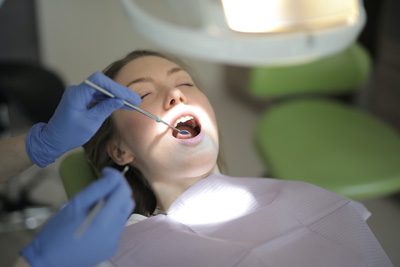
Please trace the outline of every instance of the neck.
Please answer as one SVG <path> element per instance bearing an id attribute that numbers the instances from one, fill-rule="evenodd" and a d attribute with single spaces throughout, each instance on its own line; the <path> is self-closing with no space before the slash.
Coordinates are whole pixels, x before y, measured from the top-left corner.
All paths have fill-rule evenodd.
<path id="1" fill-rule="evenodd" d="M 174 201 L 187 190 L 198 181 L 214 173 L 219 173 L 218 167 L 215 167 L 213 170 L 206 174 L 198 177 L 185 178 L 178 181 L 177 180 L 170 182 L 164 180 L 160 181 L 160 180 L 150 183 L 157 199 L 157 208 L 165 212 L 166 212 Z"/>

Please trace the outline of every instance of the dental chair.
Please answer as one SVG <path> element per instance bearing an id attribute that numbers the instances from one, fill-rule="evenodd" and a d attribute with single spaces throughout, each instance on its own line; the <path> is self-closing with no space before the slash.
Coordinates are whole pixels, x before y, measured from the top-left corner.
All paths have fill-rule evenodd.
<path id="1" fill-rule="evenodd" d="M 95 169 L 87 159 L 85 154 L 83 150 L 76 151 L 74 150 L 65 156 L 60 165 L 59 169 L 59 173 L 64 186 L 65 191 L 68 198 L 69 199 L 76 195 L 80 191 L 86 187 L 92 182 L 98 178 L 99 176 Z"/>
<path id="2" fill-rule="evenodd" d="M 268 170 L 268 176 L 281 179 L 305 181 L 354 199 L 361 199 L 385 196 L 400 191 L 400 135 L 384 122 L 356 105 L 341 101 L 332 96 L 336 93 L 351 93 L 354 88 L 361 88 L 365 83 L 370 73 L 371 65 L 368 53 L 359 44 L 353 44 L 350 48 L 337 55 L 311 63 L 290 67 L 257 67 L 250 70 L 248 87 L 252 95 L 261 98 L 279 99 L 262 116 L 254 132 L 255 147 Z M 284 98 L 295 95 L 295 97 Z"/>

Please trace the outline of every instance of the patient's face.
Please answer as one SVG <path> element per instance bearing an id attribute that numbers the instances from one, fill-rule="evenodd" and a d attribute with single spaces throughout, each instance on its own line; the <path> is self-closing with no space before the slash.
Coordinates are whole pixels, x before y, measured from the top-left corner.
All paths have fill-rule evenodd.
<path id="1" fill-rule="evenodd" d="M 216 161 L 218 154 L 218 135 L 214 112 L 207 98 L 197 87 L 188 73 L 180 68 L 177 64 L 162 58 L 154 56 L 146 56 L 130 62 L 116 76 L 115 81 L 130 88 L 142 97 L 142 102 L 139 107 L 155 115 L 175 127 L 189 131 L 192 137 L 187 139 L 180 139 L 172 129 L 163 124 L 159 123 L 136 111 L 122 110 L 115 111 L 112 116 L 116 123 L 121 142 L 119 144 L 122 152 L 132 156 L 131 164 L 140 169 L 150 182 L 161 180 L 165 182 L 176 182 L 181 178 L 206 176 L 216 169 Z"/>

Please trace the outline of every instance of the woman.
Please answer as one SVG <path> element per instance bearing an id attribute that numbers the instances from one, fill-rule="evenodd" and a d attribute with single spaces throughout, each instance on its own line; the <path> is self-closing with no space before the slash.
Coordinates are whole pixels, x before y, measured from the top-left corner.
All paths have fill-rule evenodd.
<path id="1" fill-rule="evenodd" d="M 215 117 L 211 106 L 206 97 L 196 86 L 190 75 L 181 67 L 157 53 L 142 51 L 138 51 L 110 66 L 104 73 L 118 83 L 126 86 L 138 94 L 143 99 L 140 107 L 149 112 L 161 116 L 163 120 L 173 125 L 179 120 L 191 115 L 193 119 L 181 124 L 193 124 L 201 130 L 199 135 L 192 139 L 177 139 L 177 133 L 162 124 L 155 123 L 148 118 L 137 112 L 115 112 L 104 123 L 101 128 L 91 140 L 84 146 L 90 158 L 98 169 L 108 165 L 122 169 L 127 164 L 132 166 L 126 175 L 133 188 L 136 202 L 136 212 L 147 216 L 152 214 L 157 205 L 162 210 L 166 210 L 173 200 L 198 180 L 218 171 L 216 161 L 218 154 L 218 135 Z M 178 127 L 192 131 L 193 138 L 196 130 L 184 125 Z M 148 68 L 153 70 L 158 75 L 149 75 Z M 137 158 L 136 154 L 144 155 Z"/>
<path id="2" fill-rule="evenodd" d="M 137 112 L 117 110 L 108 118 L 96 134 L 84 147 L 89 158 L 99 170 L 106 166 L 130 166 L 130 171 L 125 175 L 132 188 L 136 207 L 121 240 L 120 247 L 111 262 L 118 266 L 393 266 L 365 222 L 370 213 L 361 204 L 312 185 L 300 182 L 253 178 L 233 178 L 219 174 L 217 160 L 219 153 L 219 143 L 216 119 L 211 105 L 182 64 L 163 55 L 149 51 L 136 51 L 109 66 L 104 73 L 112 79 L 140 95 L 142 99 L 141 107 L 180 129 L 190 131 L 189 138 L 180 135 L 163 125 L 155 123 Z"/>

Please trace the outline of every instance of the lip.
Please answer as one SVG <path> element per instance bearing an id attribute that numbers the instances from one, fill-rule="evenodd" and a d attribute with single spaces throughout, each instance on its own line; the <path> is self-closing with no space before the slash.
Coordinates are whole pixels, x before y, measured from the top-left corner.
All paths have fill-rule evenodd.
<path id="1" fill-rule="evenodd" d="M 201 122 L 198 117 L 197 115 L 190 111 L 184 111 L 180 112 L 174 116 L 170 123 L 173 127 L 175 122 L 178 118 L 185 116 L 192 116 L 196 121 L 200 129 L 200 133 L 196 136 L 193 138 L 183 139 L 179 139 L 174 137 L 175 140 L 185 145 L 195 145 L 199 143 L 203 140 L 205 136 L 205 132 L 203 130 Z"/>

